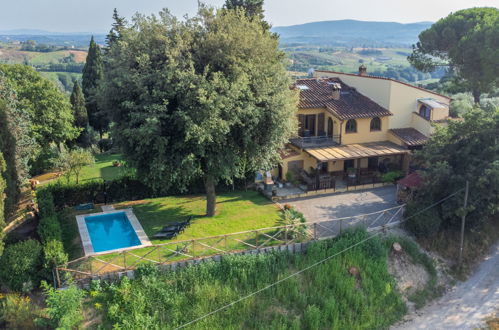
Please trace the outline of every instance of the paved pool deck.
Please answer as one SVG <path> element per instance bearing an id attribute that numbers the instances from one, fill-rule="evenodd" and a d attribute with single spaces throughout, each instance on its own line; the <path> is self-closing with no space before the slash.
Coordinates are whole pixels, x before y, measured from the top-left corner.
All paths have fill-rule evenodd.
<path id="1" fill-rule="evenodd" d="M 78 215 L 76 217 L 78 227 L 84 251 L 85 256 L 104 254 L 112 252 L 118 252 L 134 248 L 133 249 L 141 247 L 151 246 L 152 244 L 149 239 L 139 221 L 131 208 L 127 209 L 117 210 L 116 211 L 112 205 L 102 205 L 103 212 L 90 214 Z M 116 249 L 99 252 L 94 251 L 89 232 L 85 221 L 85 217 L 91 216 L 95 216 L 112 213 L 117 213 L 119 212 L 124 212 L 138 237 L 142 245 L 137 246 Z"/>

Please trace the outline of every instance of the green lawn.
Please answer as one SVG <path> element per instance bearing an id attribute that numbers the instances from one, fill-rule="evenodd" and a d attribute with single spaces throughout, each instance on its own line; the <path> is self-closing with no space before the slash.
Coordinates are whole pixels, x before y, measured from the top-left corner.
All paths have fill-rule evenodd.
<path id="1" fill-rule="evenodd" d="M 173 196 L 114 204 L 115 208 L 119 209 L 132 207 L 134 212 L 153 244 L 172 243 L 167 249 L 156 250 L 152 247 L 135 249 L 131 252 L 137 256 L 145 256 L 150 260 L 154 260 L 162 262 L 185 259 L 185 256 L 173 253 L 171 249 L 184 248 L 188 245 L 188 253 L 197 257 L 211 255 L 218 252 L 217 250 L 204 248 L 199 244 L 194 253 L 193 245 L 175 242 L 241 232 L 250 231 L 227 239 L 220 238 L 203 240 L 203 243 L 226 250 L 241 250 L 249 247 L 240 241 L 255 244 L 255 234 L 252 230 L 277 226 L 280 213 L 279 208 L 256 191 L 239 191 L 221 194 L 217 198 L 217 215 L 210 218 L 205 217 L 205 196 Z M 192 215 L 191 225 L 174 239 L 165 240 L 151 239 L 162 227 L 176 221 L 184 221 Z M 100 272 L 113 271 L 114 267 L 108 268 L 99 260 L 87 259 L 81 263 L 72 264 L 71 268 L 87 271 L 91 270 Z M 113 263 L 115 265 L 125 265 L 123 257 L 118 253 L 112 253 L 98 256 L 98 259 Z M 147 261 L 141 261 L 136 257 L 130 255 L 126 256 L 126 265 L 134 267 Z M 73 210 L 72 219 L 77 214 Z M 268 245 L 276 244 L 271 241 Z"/>
<path id="2" fill-rule="evenodd" d="M 120 203 L 114 206 L 120 208 L 133 206 L 133 210 L 147 234 L 150 238 L 164 226 L 177 221 L 185 221 L 189 216 L 193 217 L 191 226 L 189 227 L 173 241 L 206 237 L 276 226 L 276 222 L 279 218 L 279 208 L 256 191 L 248 191 L 244 192 L 235 192 L 222 194 L 217 197 L 217 215 L 211 218 L 205 218 L 206 196 L 175 196 L 151 199 L 141 201 Z M 164 243 L 172 240 L 150 240 L 154 243 Z"/>
<path id="3" fill-rule="evenodd" d="M 80 183 L 85 183 L 83 182 L 99 179 L 108 180 L 112 180 L 118 178 L 124 174 L 124 167 L 114 167 L 112 163 L 116 160 L 123 160 L 122 155 L 118 154 L 100 154 L 95 156 L 95 163 L 91 165 L 85 166 L 82 170 L 80 174 Z M 64 184 L 67 182 L 65 177 L 61 176 L 58 180 L 63 180 Z M 75 178 L 73 175 L 70 180 L 71 184 L 75 182 Z M 44 180 L 37 177 L 38 180 Z"/>

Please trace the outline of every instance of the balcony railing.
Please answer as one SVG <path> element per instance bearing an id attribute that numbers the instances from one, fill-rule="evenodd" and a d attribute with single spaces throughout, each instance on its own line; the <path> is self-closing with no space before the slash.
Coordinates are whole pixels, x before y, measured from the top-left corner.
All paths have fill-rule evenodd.
<path id="1" fill-rule="evenodd" d="M 336 146 L 340 144 L 340 135 L 334 135 L 332 136 L 320 136 L 302 137 L 298 137 L 290 139 L 291 143 L 296 146 L 303 149 L 307 148 L 328 147 Z"/>

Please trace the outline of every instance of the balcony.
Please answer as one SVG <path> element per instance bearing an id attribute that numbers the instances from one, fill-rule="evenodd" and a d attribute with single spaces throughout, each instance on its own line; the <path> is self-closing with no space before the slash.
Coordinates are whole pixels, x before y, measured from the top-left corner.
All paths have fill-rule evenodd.
<path id="1" fill-rule="evenodd" d="M 302 149 L 313 148 L 330 147 L 335 146 L 340 144 L 340 135 L 327 136 L 323 136 L 298 137 L 290 139 L 290 142 L 297 147 Z"/>

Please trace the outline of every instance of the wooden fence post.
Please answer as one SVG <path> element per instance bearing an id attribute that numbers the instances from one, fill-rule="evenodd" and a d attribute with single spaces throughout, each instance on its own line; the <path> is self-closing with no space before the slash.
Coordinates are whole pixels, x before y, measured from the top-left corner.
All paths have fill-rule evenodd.
<path id="1" fill-rule="evenodd" d="M 313 226 L 313 239 L 316 240 L 317 240 L 317 223 L 314 223 Z"/>
<path id="2" fill-rule="evenodd" d="M 192 247 L 192 256 L 195 257 L 195 240 L 193 240 L 191 241 Z"/>
<path id="3" fill-rule="evenodd" d="M 258 230 L 255 230 L 255 245 L 258 249 L 258 232 L 259 234 Z"/>
<path id="4" fill-rule="evenodd" d="M 124 268 L 125 272 L 127 270 L 126 257 L 126 251 L 121 252 L 123 253 L 123 258 Z"/>
<path id="5" fill-rule="evenodd" d="M 225 250 L 227 253 L 228 249 L 227 235 L 224 235 L 224 240 Z"/>

